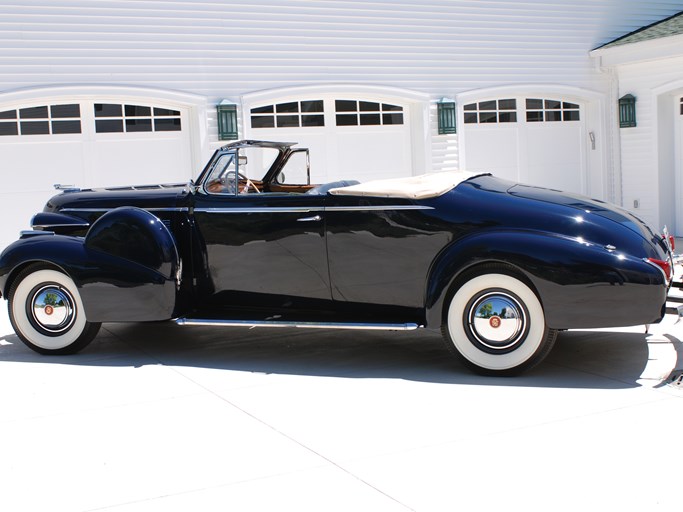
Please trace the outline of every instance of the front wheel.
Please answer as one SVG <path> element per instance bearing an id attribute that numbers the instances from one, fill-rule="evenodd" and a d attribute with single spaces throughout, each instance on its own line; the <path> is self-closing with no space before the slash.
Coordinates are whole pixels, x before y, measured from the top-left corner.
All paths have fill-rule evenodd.
<path id="1" fill-rule="evenodd" d="M 543 308 L 533 289 L 513 275 L 493 272 L 470 275 L 457 290 L 449 303 L 442 328 L 445 343 L 448 349 L 470 368 L 478 373 L 489 375 L 514 375 L 529 369 L 542 361 L 551 350 L 558 332 L 546 326 Z"/>
<path id="2" fill-rule="evenodd" d="M 72 279 L 63 273 L 40 265 L 32 265 L 21 272 L 12 284 L 8 296 L 8 306 L 11 323 L 18 337 L 30 348 L 40 353 L 57 355 L 72 354 L 80 350 L 90 343 L 99 330 L 101 324 L 87 321 L 79 292 Z"/>

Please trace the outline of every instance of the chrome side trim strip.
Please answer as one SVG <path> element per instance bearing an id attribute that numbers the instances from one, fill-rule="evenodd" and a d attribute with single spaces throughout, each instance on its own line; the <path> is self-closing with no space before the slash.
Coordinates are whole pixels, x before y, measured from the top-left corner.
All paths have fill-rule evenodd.
<path id="1" fill-rule="evenodd" d="M 327 211 L 337 211 L 341 212 L 352 211 L 383 211 L 406 210 L 433 210 L 434 207 L 419 205 L 380 205 L 376 206 L 332 206 L 324 208 Z"/>
<path id="2" fill-rule="evenodd" d="M 365 323 L 310 322 L 300 322 L 271 320 L 229 320 L 201 319 L 181 317 L 173 320 L 177 325 L 184 326 L 203 326 L 226 327 L 241 327 L 298 328 L 323 329 L 371 330 L 394 331 L 411 331 L 423 327 L 415 323 L 395 324 Z"/>
<path id="3" fill-rule="evenodd" d="M 72 224 L 33 224 L 32 227 L 37 228 L 55 228 L 59 227 L 74 228 L 87 228 L 91 225 L 87 223 L 76 223 Z"/>
<path id="4" fill-rule="evenodd" d="M 228 207 L 224 208 L 195 208 L 194 212 L 211 213 L 225 213 L 232 214 L 255 213 L 300 213 L 321 212 L 325 211 L 323 207 L 271 207 L 249 208 L 233 208 Z"/>
<path id="5" fill-rule="evenodd" d="M 116 208 L 65 208 L 58 211 L 61 212 L 85 212 L 89 213 L 108 212 L 113 210 Z M 150 212 L 185 212 L 189 211 L 189 207 L 174 207 L 152 208 L 148 208 L 138 207 Z"/>

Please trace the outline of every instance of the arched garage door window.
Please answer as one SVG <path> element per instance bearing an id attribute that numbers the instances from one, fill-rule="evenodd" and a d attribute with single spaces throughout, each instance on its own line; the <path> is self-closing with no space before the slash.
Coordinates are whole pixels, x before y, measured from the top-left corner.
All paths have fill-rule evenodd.
<path id="1" fill-rule="evenodd" d="M 297 142 L 311 151 L 311 177 L 314 182 L 324 182 L 339 179 L 355 179 L 360 181 L 371 179 L 408 176 L 412 175 L 411 144 L 408 110 L 406 106 L 379 98 L 355 97 L 349 94 L 329 94 L 316 97 L 289 98 L 282 101 L 248 106 L 249 135 L 255 138 Z"/>
<path id="2" fill-rule="evenodd" d="M 468 170 L 491 172 L 495 175 L 506 179 L 575 192 L 585 192 L 585 173 L 586 167 L 584 131 L 580 104 L 563 98 L 534 96 L 536 97 L 510 97 L 484 100 L 463 105 L 465 164 Z"/>

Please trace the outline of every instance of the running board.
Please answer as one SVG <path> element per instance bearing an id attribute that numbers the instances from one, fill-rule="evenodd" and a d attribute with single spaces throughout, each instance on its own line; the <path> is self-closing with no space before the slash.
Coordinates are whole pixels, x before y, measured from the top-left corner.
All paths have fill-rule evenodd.
<path id="1" fill-rule="evenodd" d="M 227 320 L 207 319 L 187 318 L 184 317 L 173 320 L 177 325 L 184 326 L 203 326 L 226 327 L 247 327 L 254 328 L 258 327 L 279 328 L 294 328 L 327 329 L 368 330 L 393 331 L 411 331 L 423 327 L 414 323 L 395 324 L 391 323 L 387 324 L 381 323 L 346 323 L 324 322 L 303 322 L 271 320 L 256 321 L 250 320 Z"/>

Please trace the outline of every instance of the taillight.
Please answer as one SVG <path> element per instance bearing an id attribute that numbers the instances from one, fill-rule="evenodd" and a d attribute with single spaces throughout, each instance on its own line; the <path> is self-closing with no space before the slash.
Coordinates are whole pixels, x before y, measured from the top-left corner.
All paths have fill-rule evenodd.
<path id="1" fill-rule="evenodd" d="M 671 251 L 674 252 L 675 250 L 675 237 L 672 235 L 668 235 L 668 238 Z"/>
<path id="2" fill-rule="evenodd" d="M 669 262 L 653 258 L 647 258 L 649 262 L 659 267 L 664 273 L 668 282 L 672 275 L 671 270 L 671 266 Z"/>

